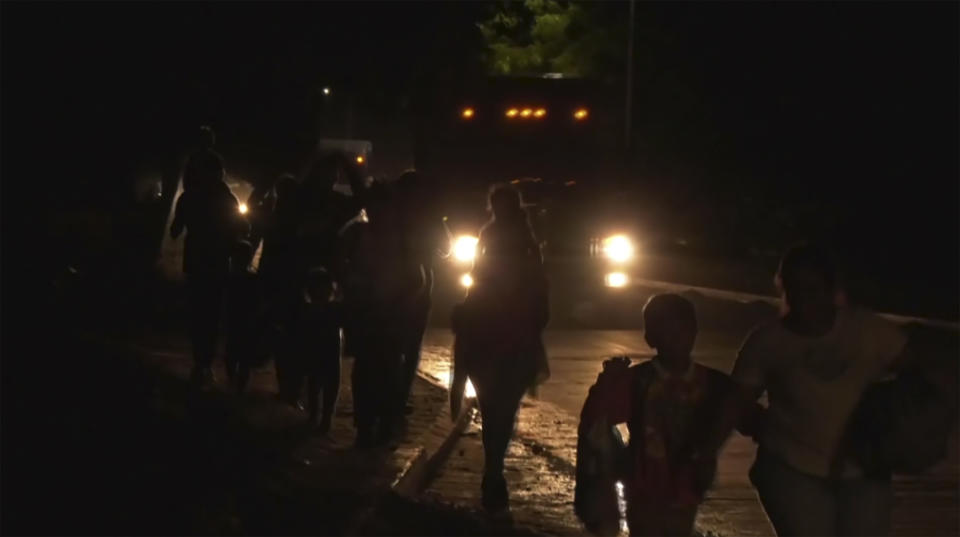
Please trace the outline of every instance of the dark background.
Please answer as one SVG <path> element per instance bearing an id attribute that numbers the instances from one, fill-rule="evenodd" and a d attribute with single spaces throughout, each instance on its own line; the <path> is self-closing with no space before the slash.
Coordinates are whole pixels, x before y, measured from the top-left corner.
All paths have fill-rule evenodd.
<path id="1" fill-rule="evenodd" d="M 760 207 L 768 217 L 758 221 L 746 216 L 727 225 L 745 235 L 768 233 L 776 243 L 815 233 L 838 239 L 858 270 L 881 274 L 895 284 L 919 286 L 947 298 L 937 311 L 956 317 L 958 258 L 958 7 L 956 3 L 638 3 L 634 113 L 633 180 L 658 193 L 669 192 L 667 210 L 716 205 L 742 215 L 754 214 L 740 207 Z M 4 261 L 32 262 L 68 211 L 112 213 L 132 202 L 132 178 L 146 170 L 168 168 L 182 156 L 198 124 L 213 124 L 229 169 L 256 182 L 299 164 L 316 139 L 316 118 L 323 105 L 319 91 L 324 85 L 359 96 L 365 109 L 385 122 L 403 123 L 411 117 L 410 101 L 419 88 L 440 86 L 481 71 L 482 40 L 474 24 L 491 12 L 487 3 L 220 4 L 4 3 L 2 7 L 2 180 Z M 627 3 L 606 4 L 610 21 L 624 21 Z"/>

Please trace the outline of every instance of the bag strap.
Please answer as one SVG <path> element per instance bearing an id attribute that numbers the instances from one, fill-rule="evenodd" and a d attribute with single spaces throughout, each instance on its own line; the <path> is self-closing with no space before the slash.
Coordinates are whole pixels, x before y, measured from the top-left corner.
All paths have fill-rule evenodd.
<path id="1" fill-rule="evenodd" d="M 643 416 L 646 397 L 649 387 L 657 374 L 652 361 L 646 361 L 630 369 L 633 375 L 631 390 L 631 416 L 628 425 L 631 430 L 642 434 L 631 435 L 630 441 L 630 451 L 633 452 L 636 448 L 645 450 L 644 439 L 642 432 L 645 428 Z M 634 458 L 630 456 L 628 464 L 633 464 Z"/>

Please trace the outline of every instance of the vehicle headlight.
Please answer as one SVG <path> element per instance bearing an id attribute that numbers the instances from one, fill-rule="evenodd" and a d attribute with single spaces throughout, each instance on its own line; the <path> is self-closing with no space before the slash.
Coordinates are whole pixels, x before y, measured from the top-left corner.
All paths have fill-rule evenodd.
<path id="1" fill-rule="evenodd" d="M 478 238 L 473 236 L 464 235 L 456 238 L 453 244 L 452 250 L 454 258 L 459 262 L 466 263 L 471 262 L 475 259 L 477 250 Z"/>
<path id="2" fill-rule="evenodd" d="M 468 288 L 472 287 L 474 281 L 471 274 L 467 273 L 462 275 L 460 279 L 460 283 L 463 287 Z"/>
<path id="3" fill-rule="evenodd" d="M 625 235 L 614 235 L 604 239 L 602 243 L 602 251 L 605 257 L 614 262 L 621 263 L 631 260 L 635 254 L 634 246 L 630 238 Z"/>
<path id="4" fill-rule="evenodd" d="M 605 275 L 604 282 L 607 287 L 617 288 L 621 288 L 627 286 L 629 282 L 629 278 L 625 273 L 619 272 L 613 272 Z"/>
<path id="5" fill-rule="evenodd" d="M 240 203 L 238 209 L 240 213 L 244 215 L 248 213 L 249 209 L 246 203 Z"/>

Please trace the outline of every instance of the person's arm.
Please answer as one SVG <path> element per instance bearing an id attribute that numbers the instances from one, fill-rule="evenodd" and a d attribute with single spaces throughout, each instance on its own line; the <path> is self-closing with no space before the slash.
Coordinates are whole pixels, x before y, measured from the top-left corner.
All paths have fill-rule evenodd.
<path id="1" fill-rule="evenodd" d="M 187 204 L 187 194 L 183 193 L 177 200 L 174 215 L 173 221 L 171 225 L 171 237 L 176 240 L 183 232 L 185 228 L 185 215 L 186 211 L 185 207 Z"/>
<path id="2" fill-rule="evenodd" d="M 629 357 L 618 357 L 607 360 L 603 363 L 603 370 L 599 375 L 596 382 L 590 389 L 581 411 L 579 429 L 580 433 L 585 433 L 600 420 L 605 419 L 610 426 L 626 422 L 631 418 L 632 400 L 633 375 L 629 365 Z"/>
<path id="3" fill-rule="evenodd" d="M 456 422 L 461 412 L 466 385 L 468 379 L 466 359 L 462 347 L 464 343 L 461 337 L 456 337 L 454 341 L 453 356 L 453 369 L 451 377 L 450 394 L 450 405 L 451 419 Z"/>
<path id="4" fill-rule="evenodd" d="M 701 425 L 701 433 L 692 446 L 692 450 L 698 458 L 715 458 L 734 430 L 738 429 L 747 436 L 757 436 L 762 428 L 760 424 L 762 420 L 763 408 L 750 393 L 726 376 L 716 371 L 713 383 L 717 399 L 710 404 L 711 408 L 707 409 L 715 418 Z"/>
<path id="5" fill-rule="evenodd" d="M 757 401 L 766 389 L 766 366 L 770 351 L 766 348 L 763 329 L 756 329 L 748 336 L 740 350 L 731 375 L 734 383 L 723 413 L 734 421 L 738 430 L 743 434 L 757 439 L 762 431 L 765 412 Z"/>
<path id="6" fill-rule="evenodd" d="M 878 375 L 898 372 L 911 367 L 919 365 L 920 360 L 918 355 L 909 343 L 907 334 L 901 326 L 874 313 L 861 310 L 864 317 L 862 332 L 861 336 L 870 353 L 879 369 Z"/>

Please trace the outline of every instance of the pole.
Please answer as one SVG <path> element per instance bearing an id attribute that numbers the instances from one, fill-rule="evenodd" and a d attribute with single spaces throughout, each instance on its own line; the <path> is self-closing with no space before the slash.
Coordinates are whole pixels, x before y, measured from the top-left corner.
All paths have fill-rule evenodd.
<path id="1" fill-rule="evenodd" d="M 632 115 L 633 89 L 633 73 L 634 69 L 633 62 L 634 36 L 635 0 L 629 0 L 628 36 L 626 74 L 625 118 L 624 135 L 625 151 L 629 152 L 631 145 Z"/>

